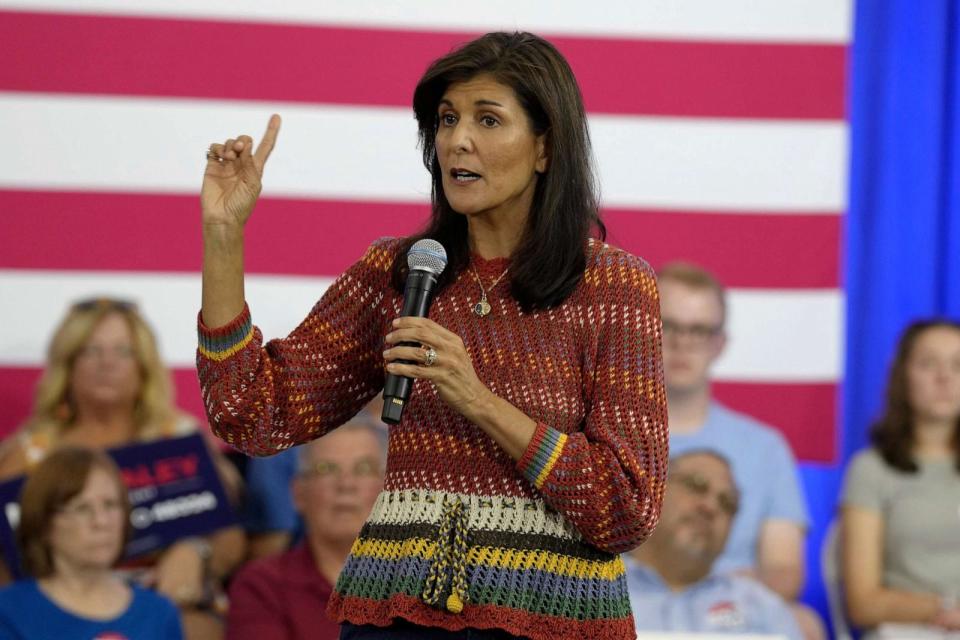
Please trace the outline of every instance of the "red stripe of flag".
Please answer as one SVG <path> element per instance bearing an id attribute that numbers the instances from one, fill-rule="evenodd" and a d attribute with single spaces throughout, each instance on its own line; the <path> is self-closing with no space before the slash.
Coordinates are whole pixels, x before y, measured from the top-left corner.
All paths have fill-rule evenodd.
<path id="1" fill-rule="evenodd" d="M 0 12 L 0 48 L 5 62 L 0 67 L 0 90 L 402 106 L 410 106 L 414 84 L 431 61 L 478 34 L 165 19 L 8 12 Z M 844 112 L 845 45 L 648 40 L 588 37 L 556 37 L 551 40 L 566 54 L 582 87 L 588 111 L 599 113 L 748 118 L 843 119 Z"/>
<path id="2" fill-rule="evenodd" d="M 0 191 L 0 268 L 194 272 L 200 269 L 201 252 L 198 196 L 182 196 L 84 192 Z M 838 252 L 841 217 L 834 215 L 783 215 L 613 210 L 604 212 L 611 243 L 646 259 L 656 267 L 672 259 L 691 259 L 713 270 L 728 286 L 771 288 L 838 288 L 839 278 Z M 360 257 L 371 241 L 382 236 L 401 236 L 415 231 L 428 215 L 428 205 L 264 198 L 249 223 L 246 259 L 248 272 L 305 275 L 336 275 Z"/>
<path id="3" fill-rule="evenodd" d="M 726 286 L 757 288 L 838 288 L 840 281 L 841 216 L 813 214 L 750 214 L 608 209 L 602 213 L 608 229 L 608 241 L 646 259 L 656 269 L 673 260 L 691 261 L 715 273 Z"/>
<path id="4" fill-rule="evenodd" d="M 717 383 L 714 390 L 719 398 L 733 408 L 770 423 L 783 432 L 799 460 L 832 463 L 835 459 L 836 447 L 834 431 L 837 385 L 828 383 L 822 384 L 787 383 Z M 29 413 L 36 384 L 42 372 L 39 367 L 0 367 L 0 405 L 5 409 L 0 415 L 0 438 L 5 436 L 22 423 Z M 203 420 L 204 412 L 195 370 L 191 368 L 178 368 L 173 371 L 178 406 Z M 790 411 L 782 410 L 789 405 Z"/>

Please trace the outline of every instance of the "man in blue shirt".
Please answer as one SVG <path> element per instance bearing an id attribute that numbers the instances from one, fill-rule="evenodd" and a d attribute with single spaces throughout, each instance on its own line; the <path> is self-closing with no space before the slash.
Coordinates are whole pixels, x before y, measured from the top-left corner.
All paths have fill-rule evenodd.
<path id="1" fill-rule="evenodd" d="M 709 451 L 691 451 L 671 460 L 659 526 L 648 541 L 625 558 L 629 595 L 638 632 L 681 632 L 767 634 L 800 640 L 803 636 L 791 611 L 779 596 L 751 578 L 742 575 L 712 573 L 714 562 L 723 550 L 741 499 L 727 462 L 720 454 Z"/>

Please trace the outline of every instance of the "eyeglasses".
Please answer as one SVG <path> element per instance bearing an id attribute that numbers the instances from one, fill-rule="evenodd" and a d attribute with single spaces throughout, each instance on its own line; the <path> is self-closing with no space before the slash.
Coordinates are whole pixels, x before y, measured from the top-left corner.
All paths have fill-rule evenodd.
<path id="1" fill-rule="evenodd" d="M 92 522 L 95 518 L 98 511 L 109 517 L 113 517 L 123 512 L 124 507 L 124 503 L 118 499 L 112 500 L 105 500 L 99 503 L 86 502 L 82 502 L 66 505 L 57 509 L 56 513 L 74 520 L 81 520 L 87 522 Z"/>
<path id="2" fill-rule="evenodd" d="M 131 311 L 136 311 L 137 307 L 135 303 L 130 300 L 101 297 L 97 297 L 82 300 L 75 302 L 70 309 L 77 311 L 106 310 Z"/>
<path id="3" fill-rule="evenodd" d="M 304 477 L 311 477 L 326 480 L 341 479 L 345 474 L 345 469 L 335 462 L 329 461 L 319 461 L 311 464 L 301 470 L 300 475 Z M 379 462 L 371 459 L 362 459 L 357 461 L 349 472 L 356 479 L 380 479 L 382 475 L 382 468 Z"/>
<path id="4" fill-rule="evenodd" d="M 711 492 L 711 484 L 707 479 L 696 473 L 690 473 L 674 472 L 669 474 L 668 479 L 677 481 L 678 484 L 690 493 L 700 497 L 707 497 Z M 739 508 L 739 496 L 734 492 L 720 491 L 715 493 L 715 497 L 716 503 L 722 512 L 731 517 L 735 516 Z"/>
<path id="5" fill-rule="evenodd" d="M 704 344 L 714 337 L 720 334 L 722 330 L 722 324 L 712 325 L 699 323 L 685 324 L 663 318 L 662 323 L 663 335 L 665 339 L 677 339 L 685 337 L 692 343 L 699 345 Z"/>
<path id="6" fill-rule="evenodd" d="M 111 347 L 107 347 L 100 345 L 85 345 L 77 351 L 76 357 L 79 359 L 92 360 L 101 360 L 109 356 L 119 360 L 130 360 L 134 358 L 135 354 L 133 347 L 126 345 L 118 345 Z"/>

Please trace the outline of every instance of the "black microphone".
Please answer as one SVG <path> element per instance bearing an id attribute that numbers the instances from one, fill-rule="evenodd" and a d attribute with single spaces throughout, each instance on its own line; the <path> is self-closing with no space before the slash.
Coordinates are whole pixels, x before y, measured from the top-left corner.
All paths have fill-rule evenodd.
<path id="1" fill-rule="evenodd" d="M 440 243 L 431 239 L 422 239 L 413 244 L 406 255 L 409 269 L 405 285 L 402 316 L 426 317 L 438 277 L 446 267 L 447 261 L 446 251 Z M 409 399 L 413 384 L 413 378 L 387 373 L 383 394 L 382 420 L 389 424 L 399 424 L 406 401 Z M 414 342 L 400 342 L 402 346 L 421 346 Z M 398 362 L 409 364 L 417 364 L 411 361 L 399 360 Z"/>

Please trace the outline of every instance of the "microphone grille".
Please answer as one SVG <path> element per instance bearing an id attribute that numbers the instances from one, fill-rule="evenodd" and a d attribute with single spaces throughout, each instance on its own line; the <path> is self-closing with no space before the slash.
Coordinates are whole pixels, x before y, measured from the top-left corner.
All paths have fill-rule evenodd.
<path id="1" fill-rule="evenodd" d="M 438 276 L 445 269 L 447 262 L 447 256 L 444 247 L 437 241 L 430 239 L 422 239 L 413 244 L 409 250 L 407 256 L 408 267 L 412 270 L 426 270 Z"/>

